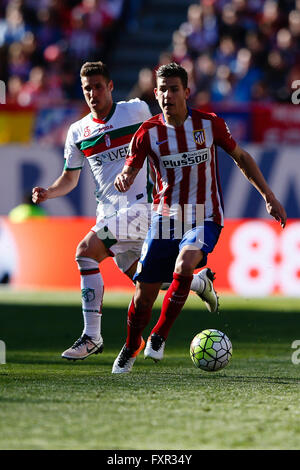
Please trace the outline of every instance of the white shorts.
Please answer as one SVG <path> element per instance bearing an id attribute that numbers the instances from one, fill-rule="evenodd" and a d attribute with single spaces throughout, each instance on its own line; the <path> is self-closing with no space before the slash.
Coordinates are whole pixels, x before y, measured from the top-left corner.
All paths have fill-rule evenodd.
<path id="1" fill-rule="evenodd" d="M 135 204 L 129 208 L 123 209 L 108 217 L 97 217 L 96 225 L 91 228 L 91 231 L 95 232 L 97 236 L 103 243 L 121 271 L 126 272 L 140 257 L 141 251 L 151 220 L 151 212 L 148 204 Z"/>

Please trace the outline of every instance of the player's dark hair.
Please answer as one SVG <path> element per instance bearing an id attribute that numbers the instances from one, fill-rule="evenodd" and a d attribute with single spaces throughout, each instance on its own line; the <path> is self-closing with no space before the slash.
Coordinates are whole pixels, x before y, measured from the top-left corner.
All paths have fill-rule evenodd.
<path id="1" fill-rule="evenodd" d="M 179 77 L 181 81 L 184 88 L 186 89 L 188 86 L 188 75 L 185 69 L 178 64 L 174 62 L 160 66 L 156 72 L 156 79 L 160 78 Z"/>
<path id="2" fill-rule="evenodd" d="M 87 77 L 95 75 L 101 75 L 106 79 L 107 83 L 110 81 L 110 75 L 107 66 L 103 62 L 99 61 L 95 62 L 85 62 L 81 68 L 80 73 L 80 77 Z"/>

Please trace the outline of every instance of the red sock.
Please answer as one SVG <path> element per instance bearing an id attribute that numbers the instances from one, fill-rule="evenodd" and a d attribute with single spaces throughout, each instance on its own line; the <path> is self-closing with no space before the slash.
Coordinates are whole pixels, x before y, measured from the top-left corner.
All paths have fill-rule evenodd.
<path id="1" fill-rule="evenodd" d="M 151 307 L 149 310 L 141 312 L 136 310 L 134 303 L 134 297 L 129 306 L 127 320 L 127 333 L 126 346 L 131 349 L 135 351 L 139 348 L 141 341 L 142 332 L 149 322 L 151 317 L 152 311 Z"/>
<path id="2" fill-rule="evenodd" d="M 159 319 L 157 323 L 153 328 L 152 333 L 156 333 L 161 336 L 166 340 L 168 336 L 170 330 L 175 320 L 181 311 L 189 294 L 191 282 L 192 282 L 193 276 L 184 276 L 173 272 L 173 281 L 170 286 L 164 298 L 161 313 Z"/>

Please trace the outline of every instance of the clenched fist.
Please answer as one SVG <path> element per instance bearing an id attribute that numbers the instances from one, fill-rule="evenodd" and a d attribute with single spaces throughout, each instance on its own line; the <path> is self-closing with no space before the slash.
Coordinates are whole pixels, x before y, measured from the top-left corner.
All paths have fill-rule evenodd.
<path id="1" fill-rule="evenodd" d="M 115 188 L 120 192 L 126 192 L 130 188 L 134 181 L 136 176 L 139 171 L 140 170 L 129 166 L 125 165 L 123 171 L 116 176 L 114 183 Z"/>
<path id="2" fill-rule="evenodd" d="M 32 190 L 32 201 L 36 204 L 38 204 L 44 202 L 48 199 L 48 190 L 44 188 L 40 187 L 34 187 Z"/>

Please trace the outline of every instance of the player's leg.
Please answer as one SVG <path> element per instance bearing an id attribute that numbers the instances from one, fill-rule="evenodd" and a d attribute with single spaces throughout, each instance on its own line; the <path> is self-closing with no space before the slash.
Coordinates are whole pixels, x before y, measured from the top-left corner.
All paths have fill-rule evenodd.
<path id="1" fill-rule="evenodd" d="M 215 278 L 215 273 L 212 272 L 210 268 L 205 268 L 195 275 L 193 275 L 191 286 L 191 291 L 193 286 L 193 290 L 197 287 L 196 293 L 205 303 L 206 306 L 209 311 L 214 313 L 218 311 L 219 303 L 218 297 L 213 285 L 213 282 Z M 193 266 L 193 261 L 190 263 L 193 257 L 193 250 L 195 249 L 195 245 L 189 247 L 185 246 L 179 256 L 175 268 L 175 272 L 181 272 L 182 269 L 189 269 L 189 266 Z M 201 250 L 200 251 L 201 255 L 199 263 L 195 266 L 197 267 L 205 265 L 207 260 L 207 254 Z"/>
<path id="2" fill-rule="evenodd" d="M 219 305 L 219 301 L 217 293 L 214 288 L 213 282 L 215 279 L 215 274 L 208 266 L 195 274 L 193 274 L 193 278 L 191 283 L 190 290 L 194 292 L 203 300 L 209 312 L 214 313 L 218 312 Z M 164 282 L 161 287 L 161 290 L 167 291 L 171 284 L 171 282 Z"/>
<path id="3" fill-rule="evenodd" d="M 193 277 L 193 272 L 196 267 L 201 261 L 203 257 L 201 250 L 189 249 L 191 248 L 187 246 L 182 249 L 177 258 L 173 275 L 173 280 L 165 295 L 163 302 L 160 316 L 158 321 L 152 330 L 150 337 L 149 337 L 145 351 L 145 357 L 150 358 L 156 361 L 161 360 L 163 357 L 165 342 L 169 334 L 170 329 L 181 311 L 189 294 L 191 284 Z"/>
<path id="4" fill-rule="evenodd" d="M 200 292 L 201 294 L 205 287 L 205 282 L 200 275 L 200 270 L 199 273 L 193 274 L 193 277 L 191 285 L 190 290 L 194 292 L 200 296 Z M 170 286 L 171 282 L 164 282 L 161 287 L 161 290 L 166 291 Z"/>
<path id="5" fill-rule="evenodd" d="M 136 204 L 132 206 L 115 219 L 116 224 L 115 231 L 118 242 L 110 247 L 110 251 L 118 268 L 132 280 L 136 271 L 138 262 L 141 255 L 144 239 L 146 238 L 150 221 L 150 213 L 148 204 Z M 112 232 L 114 231 L 112 227 L 113 224 L 108 225 Z M 120 236 L 120 231 L 122 234 L 122 238 L 118 239 L 118 233 Z M 124 223 L 126 226 L 126 230 L 124 230 Z M 124 238 L 125 233 L 126 233 L 126 237 Z"/>
<path id="6" fill-rule="evenodd" d="M 136 271 L 140 255 L 141 249 L 142 244 L 137 244 L 137 247 L 132 244 L 119 242 L 118 244 L 114 246 L 111 252 L 113 255 L 113 260 L 120 271 L 124 273 L 130 280 L 133 280 L 134 275 Z"/>
<path id="7" fill-rule="evenodd" d="M 112 373 L 130 372 L 135 360 L 136 354 L 143 346 L 142 333 L 151 318 L 152 306 L 157 296 L 163 279 L 171 279 L 173 269 L 169 272 L 170 253 L 169 248 L 170 244 L 169 240 L 160 240 L 153 236 L 153 227 L 160 224 L 159 217 L 155 217 L 151 228 L 148 232 L 142 247 L 141 255 L 134 278 L 136 285 L 136 289 L 135 294 L 129 306 L 128 313 L 128 326 L 126 342 L 114 363 Z M 175 251 L 173 266 L 178 252 L 176 247 Z M 165 256 L 165 262 L 161 261 L 161 256 Z"/>
<path id="8" fill-rule="evenodd" d="M 161 284 L 160 282 L 151 284 L 137 282 L 135 294 L 129 306 L 127 320 L 127 337 L 124 345 L 113 364 L 112 373 L 123 373 L 130 372 L 137 356 L 144 347 L 145 343 L 143 338 L 142 333 L 150 320 L 152 311 L 152 307 L 157 297 Z"/>
<path id="9" fill-rule="evenodd" d="M 214 313 L 218 313 L 219 307 L 219 298 L 215 289 L 213 283 L 215 279 L 215 274 L 208 266 L 197 273 L 193 275 L 193 280 L 191 285 L 191 289 L 202 299 L 206 306 L 209 312 Z"/>
<path id="10" fill-rule="evenodd" d="M 137 281 L 135 293 L 128 310 L 127 329 L 127 333 L 126 346 L 130 349 L 136 350 L 140 343 L 140 339 L 143 331 L 150 321 L 152 312 L 152 308 L 160 290 L 161 282 L 153 283 L 141 282 Z"/>
<path id="11" fill-rule="evenodd" d="M 139 236 L 144 238 L 147 232 L 148 222 L 148 213 L 146 207 L 142 212 L 142 216 L 137 219 L 135 211 L 132 215 L 128 214 L 126 218 L 122 215 L 118 214 L 108 218 L 98 218 L 96 224 L 82 241 L 78 244 L 76 255 L 76 259 L 81 277 L 82 301 L 82 311 L 84 319 L 84 329 L 81 337 L 75 342 L 73 346 L 64 352 L 62 356 L 66 358 L 79 359 L 83 359 L 89 355 L 95 353 L 102 352 L 103 346 L 103 340 L 101 334 L 102 305 L 104 288 L 103 280 L 99 268 L 99 263 L 109 256 L 112 256 L 118 267 L 122 271 L 131 279 L 135 273 L 138 260 L 140 256 L 143 240 Z M 120 238 L 122 231 L 122 223 L 124 226 L 124 220 L 129 223 L 131 228 L 134 226 L 132 219 L 138 223 L 138 235 L 134 232 L 132 237 L 128 233 L 126 237 Z"/>
<path id="12" fill-rule="evenodd" d="M 79 244 L 76 251 L 76 261 L 80 272 L 82 301 L 82 311 L 84 323 L 84 327 L 80 338 L 68 349 L 61 354 L 63 358 L 76 360 L 79 359 L 84 359 L 90 355 L 101 353 L 103 349 L 103 340 L 101 334 L 102 304 L 103 299 L 104 285 L 102 277 L 99 269 L 99 265 L 105 258 L 109 256 L 109 253 L 103 242 L 99 239 L 95 233 L 91 231 L 86 236 Z"/>
<path id="13" fill-rule="evenodd" d="M 125 273 L 129 278 L 129 279 L 133 280 L 134 275 L 136 271 L 138 262 L 139 260 L 139 258 L 134 261 L 134 262 L 130 267 L 130 268 L 125 271 Z"/>
<path id="14" fill-rule="evenodd" d="M 207 260 L 207 253 L 212 252 L 220 236 L 221 227 L 211 222 L 206 222 L 201 226 L 197 227 L 185 233 L 179 245 L 179 254 L 176 260 L 172 282 L 164 298 L 161 314 L 157 323 L 154 327 L 148 340 L 145 350 L 145 357 L 149 357 L 155 360 L 162 360 L 164 345 L 170 330 L 177 317 L 181 311 L 188 296 L 193 276 L 193 272 L 196 268 L 204 266 Z M 209 278 L 209 273 L 208 268 L 202 273 L 202 279 L 205 283 L 205 287 L 201 294 L 203 300 L 207 303 L 207 307 L 217 310 L 218 306 L 218 299 Z"/>
<path id="15" fill-rule="evenodd" d="M 203 225 L 198 226 L 190 230 L 185 234 L 180 246 L 190 245 L 201 250 L 203 255 L 202 261 L 197 266 L 197 268 L 204 267 L 207 263 L 208 254 L 213 251 L 218 241 L 222 228 L 221 226 L 210 221 L 205 221 Z M 208 310 L 213 313 L 218 312 L 219 306 L 219 299 L 213 284 L 215 277 L 215 275 L 209 267 L 206 267 L 193 276 L 193 282 L 192 280 L 191 290 L 194 290 L 199 297 L 203 300 Z M 197 282 L 199 282 L 199 285 L 197 289 Z"/>
<path id="16" fill-rule="evenodd" d="M 214 290 L 213 285 L 213 281 L 215 277 L 215 273 L 212 272 L 210 268 L 206 268 L 193 275 L 193 277 L 191 285 L 190 290 L 196 293 L 205 303 L 207 307 L 210 312 L 217 312 L 217 304 L 215 300 L 218 298 Z M 138 257 L 131 265 L 128 270 L 125 271 L 119 267 L 128 277 L 132 280 L 136 272 L 137 267 L 139 259 Z M 215 296 L 214 300 L 207 302 L 206 299 L 207 296 L 204 297 L 202 294 L 207 291 L 213 291 Z M 160 290 L 167 291 L 171 284 L 171 282 L 165 282 L 161 284 Z M 116 262 L 117 266 L 120 263 Z"/>
<path id="17" fill-rule="evenodd" d="M 137 265 L 140 257 L 144 238 L 147 236 L 147 231 L 146 233 L 142 231 L 139 235 L 142 235 L 142 240 L 139 239 L 132 242 L 129 238 L 127 244 L 127 248 L 120 250 L 120 243 L 111 247 L 111 252 L 115 254 L 114 260 L 120 270 L 126 274 L 132 280 L 136 272 Z M 200 296 L 205 288 L 205 280 L 201 274 L 201 270 L 199 273 L 193 275 L 193 279 L 191 285 L 191 290 Z M 171 280 L 168 282 L 163 282 L 161 286 L 161 290 L 167 290 L 170 286 Z M 142 218 L 145 218 L 144 214 Z M 146 223 L 144 220 L 144 226 Z M 126 245 L 124 242 L 124 248 Z M 131 222 L 131 219 L 128 220 Z"/>

